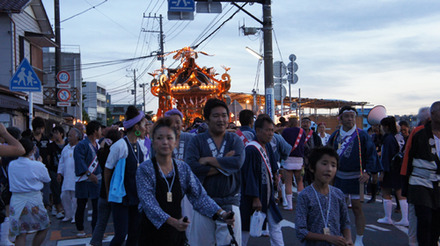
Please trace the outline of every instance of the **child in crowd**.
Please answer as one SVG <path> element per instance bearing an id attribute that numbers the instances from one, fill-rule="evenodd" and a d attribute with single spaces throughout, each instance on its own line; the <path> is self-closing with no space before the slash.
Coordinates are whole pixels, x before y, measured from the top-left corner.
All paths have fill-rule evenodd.
<path id="1" fill-rule="evenodd" d="M 320 147 L 312 150 L 309 157 L 309 168 L 314 177 L 312 185 L 305 188 L 299 195 L 297 201 L 295 224 L 296 224 L 296 234 L 300 241 L 305 245 L 336 245 L 340 246 L 353 245 L 351 237 L 350 224 L 349 217 L 344 195 L 342 191 L 330 185 L 337 171 L 339 157 L 334 149 L 327 147 Z"/>

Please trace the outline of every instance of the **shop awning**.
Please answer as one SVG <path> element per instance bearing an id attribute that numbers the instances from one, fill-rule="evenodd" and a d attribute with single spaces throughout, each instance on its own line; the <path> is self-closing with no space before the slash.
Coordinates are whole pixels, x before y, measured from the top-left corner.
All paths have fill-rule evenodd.
<path id="1" fill-rule="evenodd" d="M 57 47 L 58 45 L 52 40 L 47 36 L 43 34 L 30 32 L 25 32 L 25 38 L 31 42 L 32 43 L 40 47 Z"/>

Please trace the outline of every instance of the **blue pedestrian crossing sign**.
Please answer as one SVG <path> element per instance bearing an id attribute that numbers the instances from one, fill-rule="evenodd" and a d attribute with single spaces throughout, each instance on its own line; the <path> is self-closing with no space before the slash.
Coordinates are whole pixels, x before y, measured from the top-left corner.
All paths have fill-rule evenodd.
<path id="1" fill-rule="evenodd" d="M 42 88 L 41 89 L 41 84 L 42 84 L 35 72 L 29 62 L 25 57 L 17 69 L 10 81 L 9 88 L 12 91 L 20 91 L 37 92 L 41 92 Z"/>
<path id="2" fill-rule="evenodd" d="M 194 12 L 195 8 L 195 5 L 194 0 L 168 0 L 168 11 L 173 12 Z"/>

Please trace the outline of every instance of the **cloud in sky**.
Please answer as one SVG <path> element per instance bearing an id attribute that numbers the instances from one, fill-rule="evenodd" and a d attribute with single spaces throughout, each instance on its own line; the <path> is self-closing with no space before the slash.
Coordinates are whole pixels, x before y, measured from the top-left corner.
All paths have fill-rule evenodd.
<path id="1" fill-rule="evenodd" d="M 419 107 L 426 106 L 439 99 L 437 93 L 440 89 L 440 34 L 437 30 L 440 25 L 440 1 L 431 0 L 409 1 L 387 0 L 359 1 L 339 0 L 333 1 L 311 0 L 306 1 L 290 0 L 272 1 L 273 25 L 284 62 L 288 63 L 288 55 L 294 52 L 297 56 L 299 83 L 294 86 L 295 96 L 301 86 L 301 96 L 369 102 L 373 105 L 384 104 L 390 114 L 403 114 L 416 113 Z M 142 17 L 144 12 L 164 15 L 165 45 L 167 51 L 175 50 L 193 44 L 205 28 L 218 15 L 212 14 L 196 14 L 195 20 L 190 22 L 166 20 L 167 0 L 133 1 L 110 0 L 102 5 L 84 14 L 62 23 L 62 43 L 67 44 L 77 44 L 81 46 L 82 63 L 121 59 L 145 55 L 158 49 L 158 35 L 140 30 L 158 30 L 158 21 Z M 223 72 L 222 65 L 231 67 L 232 86 L 231 91 L 250 93 L 254 84 L 258 61 L 245 50 L 246 45 L 258 51 L 261 43 L 258 36 L 246 37 L 238 34 L 238 24 L 258 27 L 259 24 L 243 13 L 239 13 L 230 21 L 211 39 L 201 45 L 199 49 L 216 56 L 210 57 L 201 56 L 197 61 L 201 66 L 214 66 L 218 72 Z M 98 69 L 83 70 L 83 77 L 106 85 L 108 89 L 128 83 L 126 68 L 137 68 L 140 75 L 144 70 L 150 72 L 160 67 L 158 60 L 148 67 L 152 60 L 147 60 Z M 101 2 L 101 0 L 61 1 L 61 20 Z M 262 9 L 260 3 L 244 7 L 261 19 Z M 53 24 L 53 0 L 43 0 L 49 17 Z M 113 101 L 126 102 L 133 97 L 126 93 L 121 93 L 113 96 Z M 281 59 L 276 42 L 273 38 L 274 61 Z M 260 73 L 259 92 L 264 92 L 264 74 Z M 150 110 L 156 109 L 156 99 L 149 95 L 147 101 L 151 99 Z M 141 83 L 149 83 L 152 76 L 145 75 L 140 78 Z M 223 3 L 225 14 L 232 6 Z M 174 62 L 169 56 L 165 64 L 169 66 Z M 107 76 L 93 77 L 107 72 L 115 71 Z M 234 6 L 226 16 L 237 10 Z"/>

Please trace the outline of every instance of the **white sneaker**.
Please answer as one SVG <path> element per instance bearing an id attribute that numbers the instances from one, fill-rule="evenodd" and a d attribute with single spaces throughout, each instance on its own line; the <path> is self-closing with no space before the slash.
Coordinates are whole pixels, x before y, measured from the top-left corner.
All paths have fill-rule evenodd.
<path id="1" fill-rule="evenodd" d="M 405 220 L 401 220 L 399 221 L 394 223 L 394 225 L 398 225 L 406 227 L 410 226 L 409 225 L 409 221 L 408 220 L 404 221 Z"/>
<path id="2" fill-rule="evenodd" d="M 62 212 L 60 212 L 56 214 L 56 218 L 59 219 L 65 218 L 64 217 L 64 213 Z"/>
<path id="3" fill-rule="evenodd" d="M 71 221 L 72 224 L 75 224 L 76 222 L 74 217 Z"/>
<path id="4" fill-rule="evenodd" d="M 64 222 L 70 221 L 73 219 L 71 218 L 64 217 L 61 221 Z"/>
<path id="5" fill-rule="evenodd" d="M 356 246 L 364 246 L 362 241 L 360 240 L 356 240 L 355 244 L 353 245 Z"/>
<path id="6" fill-rule="evenodd" d="M 385 224 L 392 225 L 393 223 L 392 219 L 390 219 L 383 217 L 385 218 L 381 218 L 376 221 L 381 224 Z"/>

